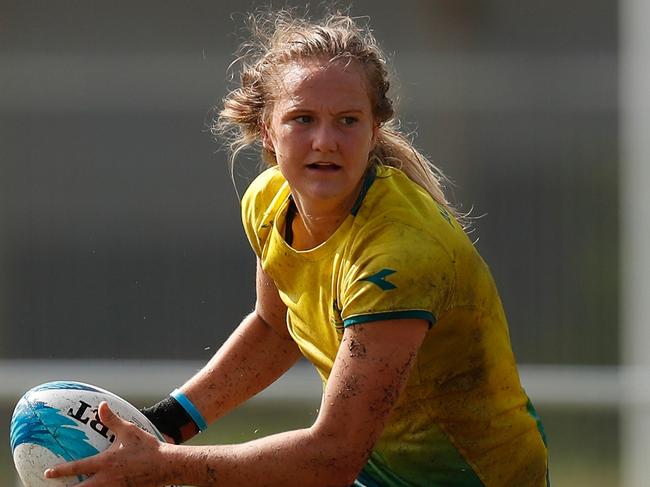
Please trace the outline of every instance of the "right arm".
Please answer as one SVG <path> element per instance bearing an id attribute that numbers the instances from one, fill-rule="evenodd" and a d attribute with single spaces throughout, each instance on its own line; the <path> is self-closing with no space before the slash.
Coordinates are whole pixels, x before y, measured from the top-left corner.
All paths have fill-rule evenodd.
<path id="1" fill-rule="evenodd" d="M 244 318 L 238 327 L 204 367 L 194 376 L 179 388 L 199 410 L 208 424 L 221 417 L 234 408 L 267 387 L 294 365 L 301 355 L 300 350 L 289 334 L 286 324 L 286 316 L 287 308 L 281 300 L 274 282 L 264 271 L 258 258 L 256 276 L 256 291 L 257 297 L 254 311 Z"/>

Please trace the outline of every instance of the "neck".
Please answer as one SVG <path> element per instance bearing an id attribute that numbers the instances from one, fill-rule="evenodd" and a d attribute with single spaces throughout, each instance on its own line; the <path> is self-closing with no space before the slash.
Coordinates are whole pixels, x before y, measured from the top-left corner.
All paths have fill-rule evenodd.
<path id="1" fill-rule="evenodd" d="M 319 245 L 328 239 L 338 228 L 348 216 L 353 203 L 346 203 L 312 204 L 307 203 L 296 195 L 294 198 L 297 210 L 297 215 L 293 223 L 293 229 L 294 239 L 293 246 L 299 250 L 305 250 Z"/>
<path id="2" fill-rule="evenodd" d="M 304 196 L 292 190 L 292 195 L 297 211 L 297 215 L 293 222 L 293 247 L 298 250 L 306 250 L 317 246 L 326 241 L 339 227 L 350 214 L 361 192 L 366 180 L 365 175 L 352 193 L 340 199 L 315 200 Z"/>

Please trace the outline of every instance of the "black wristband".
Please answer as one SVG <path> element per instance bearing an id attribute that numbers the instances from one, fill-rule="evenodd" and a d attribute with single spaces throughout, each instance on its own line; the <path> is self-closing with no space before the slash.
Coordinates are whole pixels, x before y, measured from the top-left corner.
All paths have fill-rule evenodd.
<path id="1" fill-rule="evenodd" d="M 176 444 L 180 444 L 193 436 L 199 432 L 199 428 L 183 407 L 179 404 L 175 398 L 169 396 L 158 403 L 149 407 L 145 407 L 140 410 L 154 425 L 161 432 L 172 438 Z"/>

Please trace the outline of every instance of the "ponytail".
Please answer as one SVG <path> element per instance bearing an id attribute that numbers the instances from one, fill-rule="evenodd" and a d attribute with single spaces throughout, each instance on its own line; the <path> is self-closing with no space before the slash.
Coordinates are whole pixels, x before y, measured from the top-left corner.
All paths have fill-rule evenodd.
<path id="1" fill-rule="evenodd" d="M 397 168 L 401 170 L 413 181 L 426 190 L 437 203 L 443 206 L 457 216 L 443 192 L 442 181 L 448 180 L 441 171 L 422 154 L 418 151 L 404 133 L 397 129 L 395 121 L 391 120 L 380 127 L 377 138 L 377 143 L 371 157 L 381 164 Z"/>

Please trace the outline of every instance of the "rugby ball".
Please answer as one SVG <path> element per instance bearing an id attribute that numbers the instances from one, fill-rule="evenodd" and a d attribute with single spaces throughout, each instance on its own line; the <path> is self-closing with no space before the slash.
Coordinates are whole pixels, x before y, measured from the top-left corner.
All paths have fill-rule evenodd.
<path id="1" fill-rule="evenodd" d="M 83 481 L 85 477 L 69 477 L 54 479 L 45 479 L 43 474 L 46 469 L 57 464 L 80 459 L 94 455 L 108 448 L 115 439 L 114 435 L 99 419 L 97 411 L 101 401 L 106 401 L 113 412 L 122 418 L 133 423 L 163 441 L 163 437 L 153 424 L 136 408 L 120 397 L 96 386 L 74 381 L 57 381 L 43 384 L 28 390 L 17 404 L 12 417 L 10 429 L 10 441 L 14 462 L 19 475 L 25 487 L 36 487 L 73 486 Z"/>

